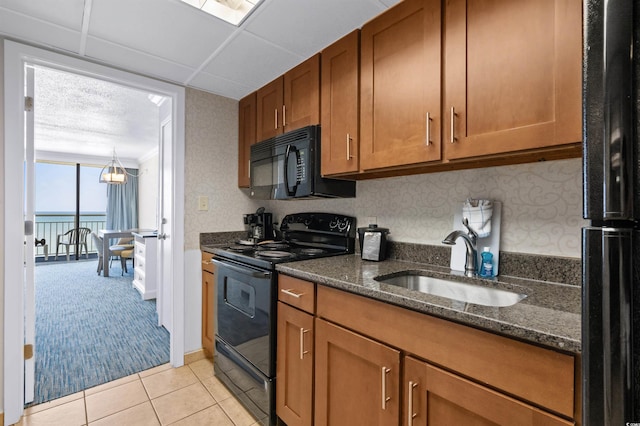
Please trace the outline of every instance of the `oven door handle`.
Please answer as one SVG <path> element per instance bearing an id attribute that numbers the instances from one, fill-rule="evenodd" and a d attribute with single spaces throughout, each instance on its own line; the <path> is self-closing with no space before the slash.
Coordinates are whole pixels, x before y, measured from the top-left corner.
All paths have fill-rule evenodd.
<path id="1" fill-rule="evenodd" d="M 247 268 L 242 268 L 228 263 L 213 259 L 212 262 L 221 267 L 228 268 L 234 271 L 245 275 L 249 275 L 256 278 L 266 278 L 271 276 L 271 272 L 267 271 L 258 271 L 252 272 Z"/>

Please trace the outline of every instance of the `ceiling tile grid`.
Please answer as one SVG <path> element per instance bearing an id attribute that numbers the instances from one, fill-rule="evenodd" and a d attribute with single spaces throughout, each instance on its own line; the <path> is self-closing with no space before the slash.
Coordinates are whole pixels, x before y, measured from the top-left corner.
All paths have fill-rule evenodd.
<path id="1" fill-rule="evenodd" d="M 400 0 L 264 0 L 239 28 L 176 0 L 0 0 L 0 35 L 88 57 L 109 65 L 229 97 L 239 99 L 272 80 L 393 5 Z"/>

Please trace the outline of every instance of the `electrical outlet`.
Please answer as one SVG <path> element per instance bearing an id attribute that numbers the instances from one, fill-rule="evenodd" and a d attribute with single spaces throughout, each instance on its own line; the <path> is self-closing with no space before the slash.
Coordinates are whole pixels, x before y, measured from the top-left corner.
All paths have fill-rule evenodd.
<path id="1" fill-rule="evenodd" d="M 209 208 L 208 203 L 208 197 L 206 196 L 199 196 L 198 199 L 198 210 L 201 211 L 208 211 Z"/>

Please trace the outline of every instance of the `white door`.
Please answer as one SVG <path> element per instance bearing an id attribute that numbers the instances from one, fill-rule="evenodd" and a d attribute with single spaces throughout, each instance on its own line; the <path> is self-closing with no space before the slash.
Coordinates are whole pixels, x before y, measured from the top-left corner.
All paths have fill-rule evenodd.
<path id="1" fill-rule="evenodd" d="M 171 117 L 161 123 L 159 155 L 159 187 L 158 208 L 159 216 L 158 237 L 158 282 L 157 307 L 159 325 L 163 326 L 172 334 L 172 291 L 171 278 L 173 273 L 172 268 L 172 246 L 171 242 L 172 214 L 171 186 L 172 180 L 172 157 L 171 153 L 172 141 L 172 126 Z"/>
<path id="2" fill-rule="evenodd" d="M 35 261 L 34 250 L 35 246 L 34 237 L 35 215 L 34 211 L 35 189 L 34 117 L 34 69 L 28 65 L 26 69 L 25 119 L 26 123 L 25 130 L 25 160 L 24 187 L 25 201 L 24 205 L 25 239 L 24 261 L 25 271 L 24 277 L 25 343 L 24 378 L 25 383 L 24 392 L 24 402 L 28 403 L 34 401 L 35 389 L 35 356 L 36 352 L 35 337 L 35 280 L 34 271 Z"/>
<path id="3" fill-rule="evenodd" d="M 172 100 L 171 115 L 171 162 L 173 182 L 167 182 L 174 208 L 170 210 L 171 240 L 165 240 L 174 247 L 170 252 L 172 256 L 169 269 L 173 280 L 171 318 L 173 331 L 171 335 L 171 365 L 177 367 L 184 365 L 184 200 L 184 176 L 185 90 L 181 87 L 48 51 L 5 40 L 4 45 L 4 175 L 1 183 L 4 187 L 4 212 L 4 247 L 0 254 L 4 261 L 3 279 L 4 285 L 4 340 L 3 355 L 4 423 L 8 425 L 18 422 L 24 410 L 24 390 L 25 384 L 24 345 L 27 338 L 25 331 L 25 293 L 23 283 L 25 275 L 25 241 L 31 251 L 34 244 L 33 236 L 26 238 L 23 223 L 25 219 L 25 152 L 24 147 L 26 120 L 24 109 L 24 98 L 25 66 L 26 62 L 50 67 L 57 64 L 63 69 L 76 71 L 84 75 L 103 76 L 105 80 L 129 85 L 150 92 L 161 94 Z M 32 253 L 28 258 L 34 260 Z"/>

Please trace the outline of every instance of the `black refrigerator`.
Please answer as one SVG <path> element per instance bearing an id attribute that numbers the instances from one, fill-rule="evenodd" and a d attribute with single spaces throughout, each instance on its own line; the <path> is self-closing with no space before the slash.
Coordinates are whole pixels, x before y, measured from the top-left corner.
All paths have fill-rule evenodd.
<path id="1" fill-rule="evenodd" d="M 640 85 L 640 3 L 636 0 L 584 0 L 584 149 L 583 162 L 584 218 L 591 222 L 583 230 L 582 257 L 583 288 L 582 345 L 582 402 L 583 422 L 585 426 L 618 426 L 640 423 L 640 145 L 639 141 Z"/>

